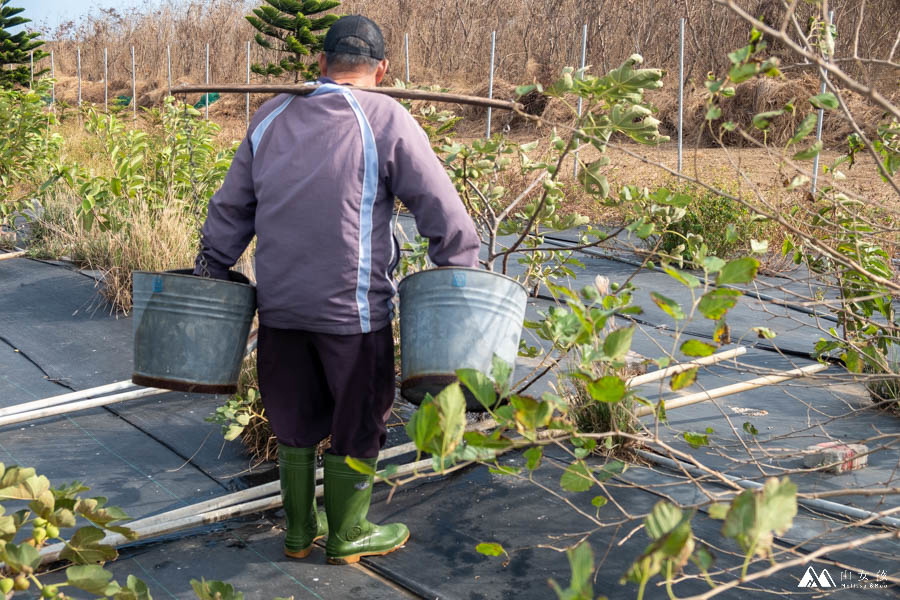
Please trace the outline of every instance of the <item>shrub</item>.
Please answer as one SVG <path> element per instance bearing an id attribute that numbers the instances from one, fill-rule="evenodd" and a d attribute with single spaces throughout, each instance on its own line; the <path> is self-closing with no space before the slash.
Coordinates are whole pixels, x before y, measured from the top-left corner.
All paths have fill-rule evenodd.
<path id="1" fill-rule="evenodd" d="M 14 217 L 20 214 L 26 201 L 38 193 L 42 184 L 48 177 L 51 166 L 57 161 L 63 138 L 51 130 L 56 121 L 54 115 L 46 110 L 41 97 L 49 88 L 48 82 L 39 82 L 33 92 L 0 88 L 0 224 L 11 222 Z"/>

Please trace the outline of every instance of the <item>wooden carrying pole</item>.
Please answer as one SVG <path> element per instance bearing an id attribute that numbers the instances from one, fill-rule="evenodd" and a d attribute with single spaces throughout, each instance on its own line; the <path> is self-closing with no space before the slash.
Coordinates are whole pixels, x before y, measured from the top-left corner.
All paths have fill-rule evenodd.
<path id="1" fill-rule="evenodd" d="M 386 87 L 355 87 L 352 89 L 363 91 L 378 93 L 395 98 L 463 104 L 517 111 L 525 109 L 520 103 L 465 95 Z M 172 89 L 172 94 L 205 93 L 215 92 L 220 93 L 269 93 L 273 94 L 286 93 L 301 95 L 307 95 L 317 90 L 319 85 L 255 84 L 249 85 L 239 84 L 229 85 L 184 85 Z"/>
<path id="2" fill-rule="evenodd" d="M 13 252 L 0 254 L 0 261 L 12 259 L 22 257 L 26 255 L 26 251 L 16 251 L 18 252 Z"/>
<path id="3" fill-rule="evenodd" d="M 764 386 L 775 384 L 794 378 L 813 374 L 825 370 L 829 366 L 819 363 L 783 372 L 779 374 L 768 375 L 745 381 L 677 398 L 664 402 L 664 406 L 667 411 L 709 400 L 723 397 Z M 637 409 L 635 414 L 639 417 L 647 416 L 655 413 L 656 408 L 644 406 Z"/>

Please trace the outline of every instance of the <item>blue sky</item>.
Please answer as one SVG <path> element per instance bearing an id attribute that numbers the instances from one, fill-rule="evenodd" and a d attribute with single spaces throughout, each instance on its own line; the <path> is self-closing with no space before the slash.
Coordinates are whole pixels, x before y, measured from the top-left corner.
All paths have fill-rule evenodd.
<path id="1" fill-rule="evenodd" d="M 39 26 L 46 25 L 52 30 L 61 23 L 71 20 L 76 20 L 80 17 L 99 8 L 118 7 L 124 7 L 139 4 L 145 6 L 152 2 L 136 0 L 11 0 L 10 6 L 24 8 L 24 12 L 19 15 L 32 20 L 31 26 Z"/>

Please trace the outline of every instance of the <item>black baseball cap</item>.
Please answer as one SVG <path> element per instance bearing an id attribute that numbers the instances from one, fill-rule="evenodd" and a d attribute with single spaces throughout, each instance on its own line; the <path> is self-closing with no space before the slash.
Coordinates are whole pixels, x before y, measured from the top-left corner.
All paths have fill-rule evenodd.
<path id="1" fill-rule="evenodd" d="M 371 20 L 361 15 L 344 16 L 332 24 L 328 30 L 324 42 L 324 50 L 328 53 L 356 54 L 366 56 L 379 60 L 384 59 L 384 41 L 382 33 L 378 25 Z"/>

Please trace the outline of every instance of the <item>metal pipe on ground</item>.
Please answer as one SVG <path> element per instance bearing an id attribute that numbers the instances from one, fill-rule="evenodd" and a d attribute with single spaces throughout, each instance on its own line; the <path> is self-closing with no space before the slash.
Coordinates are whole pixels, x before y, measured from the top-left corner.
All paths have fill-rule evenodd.
<path id="1" fill-rule="evenodd" d="M 86 410 L 92 408 L 110 405 L 127 400 L 142 398 L 169 392 L 170 390 L 155 388 L 141 388 L 139 389 L 117 394 L 54 406 L 41 409 L 18 413 L 0 418 L 0 427 L 29 421 L 42 418 Z"/>
<path id="2" fill-rule="evenodd" d="M 747 351 L 746 347 L 741 346 L 733 349 L 691 361 L 630 378 L 626 382 L 626 387 L 635 387 L 641 385 L 658 381 L 667 377 L 690 369 L 695 367 L 706 366 L 717 363 L 744 355 Z"/>
<path id="3" fill-rule="evenodd" d="M 669 410 L 727 396 L 757 388 L 778 383 L 798 377 L 807 376 L 827 369 L 828 365 L 818 363 L 804 367 L 790 370 L 776 375 L 768 375 L 702 392 L 697 393 L 682 397 L 673 399 L 664 403 L 665 409 Z M 655 413 L 656 408 L 644 406 L 638 409 L 635 414 L 639 417 L 647 416 Z"/>
<path id="4" fill-rule="evenodd" d="M 3 408 L 0 408 L 0 417 L 7 416 L 13 414 L 22 413 L 83 399 L 90 398 L 130 388 L 136 386 L 130 380 L 126 380 L 88 389 L 77 391 Z"/>
<path id="5" fill-rule="evenodd" d="M 797 503 L 809 508 L 858 519 L 869 519 L 875 517 L 872 523 L 879 523 L 896 528 L 900 528 L 900 519 L 887 516 L 879 516 L 873 512 L 826 500 L 811 498 L 798 498 Z M 668 467 L 676 471 L 685 471 L 693 477 L 707 477 L 709 474 L 691 465 L 684 463 L 643 450 L 637 450 L 638 454 L 644 458 L 657 464 Z M 727 479 L 746 489 L 761 489 L 764 485 L 754 481 L 742 479 L 726 474 L 721 474 Z"/>

